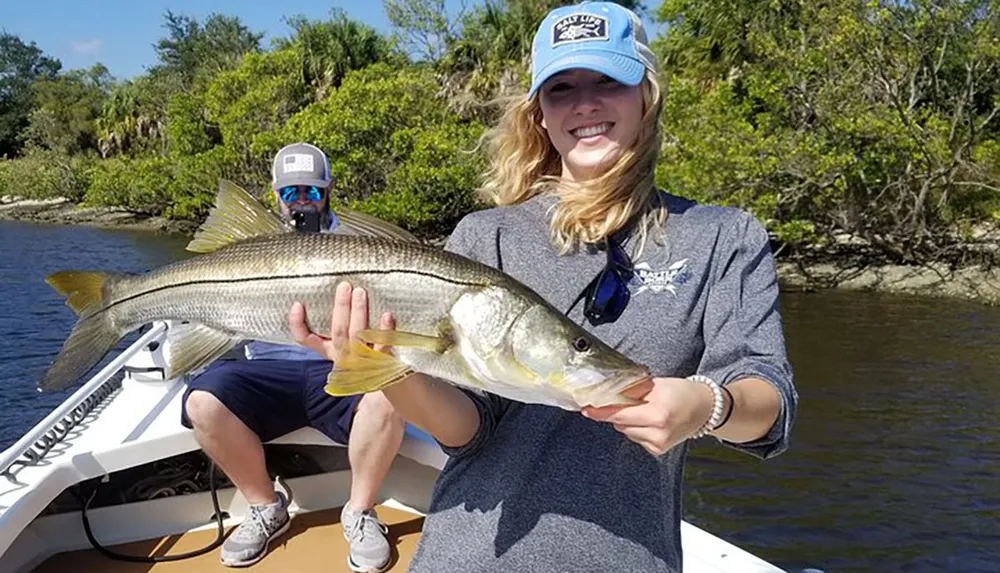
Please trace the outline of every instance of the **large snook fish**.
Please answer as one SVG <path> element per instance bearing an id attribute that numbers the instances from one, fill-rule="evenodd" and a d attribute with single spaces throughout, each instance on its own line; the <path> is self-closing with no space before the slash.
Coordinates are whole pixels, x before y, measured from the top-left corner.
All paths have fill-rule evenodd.
<path id="1" fill-rule="evenodd" d="M 310 234 L 294 232 L 238 186 L 222 180 L 214 209 L 187 249 L 205 254 L 140 275 L 121 275 L 84 271 L 63 271 L 46 278 L 80 318 L 38 387 L 43 390 L 60 390 L 84 375 L 130 331 L 156 320 L 188 321 L 188 327 L 169 330 L 168 377 L 188 373 L 213 361 L 245 339 L 294 344 L 286 319 L 294 300 L 305 304 L 312 331 L 329 333 L 332 297 L 338 282 L 347 281 L 368 291 L 371 317 L 391 310 L 396 320 L 396 331 L 367 330 L 357 335 L 363 342 L 390 345 L 392 353 L 377 352 L 359 341 L 352 344 L 349 355 L 337 362 L 328 380 L 327 391 L 335 396 L 371 392 L 395 383 L 416 370 L 461 386 L 483 390 L 524 402 L 547 404 L 573 410 L 589 405 L 631 404 L 620 392 L 649 377 L 649 372 L 592 336 L 515 279 L 491 267 L 415 241 L 411 234 L 383 221 L 351 211 L 339 213 L 346 234 Z"/>

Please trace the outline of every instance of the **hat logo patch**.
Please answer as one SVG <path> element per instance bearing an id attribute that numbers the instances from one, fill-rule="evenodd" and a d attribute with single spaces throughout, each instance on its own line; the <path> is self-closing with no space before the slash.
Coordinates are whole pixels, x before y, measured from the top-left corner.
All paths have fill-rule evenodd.
<path id="1" fill-rule="evenodd" d="M 573 14 L 563 17 L 552 26 L 552 47 L 565 43 L 596 40 L 608 40 L 608 20 L 601 16 L 590 14 Z"/>
<path id="2" fill-rule="evenodd" d="M 289 154 L 283 158 L 283 173 L 304 172 L 313 172 L 314 166 L 313 156 L 308 154 Z"/>

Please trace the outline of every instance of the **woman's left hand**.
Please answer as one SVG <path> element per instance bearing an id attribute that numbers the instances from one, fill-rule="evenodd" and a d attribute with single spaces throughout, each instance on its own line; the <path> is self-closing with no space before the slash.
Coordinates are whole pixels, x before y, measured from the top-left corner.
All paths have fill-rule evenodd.
<path id="1" fill-rule="evenodd" d="M 710 417 L 714 403 L 713 392 L 707 385 L 681 378 L 653 378 L 651 382 L 638 385 L 622 393 L 631 398 L 642 400 L 641 404 L 630 406 L 587 407 L 581 412 L 589 419 L 610 423 L 619 431 L 654 455 L 662 455 L 698 431 Z"/>

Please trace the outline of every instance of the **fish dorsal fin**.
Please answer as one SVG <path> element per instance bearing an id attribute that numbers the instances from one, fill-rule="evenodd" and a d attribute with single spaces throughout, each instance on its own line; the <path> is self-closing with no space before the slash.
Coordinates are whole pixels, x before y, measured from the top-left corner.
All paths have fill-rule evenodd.
<path id="1" fill-rule="evenodd" d="M 416 236 L 402 228 L 376 217 L 344 207 L 340 207 L 334 210 L 340 223 L 333 232 L 340 234 L 376 237 L 411 242 L 420 242 Z"/>
<path id="2" fill-rule="evenodd" d="M 200 324 L 178 325 L 168 330 L 167 337 L 168 343 L 167 348 L 169 356 L 166 375 L 168 379 L 194 371 L 212 362 L 227 352 L 241 340 L 229 334 Z"/>
<path id="3" fill-rule="evenodd" d="M 289 227 L 245 190 L 228 180 L 220 179 L 215 204 L 206 220 L 196 233 L 194 238 L 187 246 L 188 251 L 203 253 L 212 252 L 226 245 L 254 237 L 284 233 L 290 231 Z"/>
<path id="4" fill-rule="evenodd" d="M 356 341 L 351 341 L 349 353 L 334 363 L 334 368 L 329 374 L 325 391 L 332 396 L 346 396 L 377 391 L 400 381 L 414 371 L 409 366 L 392 355 L 378 351 Z"/>

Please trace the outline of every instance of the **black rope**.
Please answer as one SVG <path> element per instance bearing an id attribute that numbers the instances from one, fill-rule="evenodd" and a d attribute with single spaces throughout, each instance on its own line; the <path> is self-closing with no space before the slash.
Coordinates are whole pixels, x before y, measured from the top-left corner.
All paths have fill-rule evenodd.
<path id="1" fill-rule="evenodd" d="M 97 492 L 97 487 L 94 488 L 82 509 L 82 522 L 87 537 L 93 548 L 106 557 L 117 560 L 138 563 L 153 563 L 177 561 L 192 558 L 209 552 L 220 546 L 224 540 L 224 533 L 223 516 L 218 499 L 215 480 L 215 464 L 211 463 L 209 471 L 209 489 L 218 529 L 216 539 L 206 547 L 182 554 L 162 556 L 134 556 L 114 552 L 101 545 L 94 536 L 87 515 L 87 511 Z"/>

